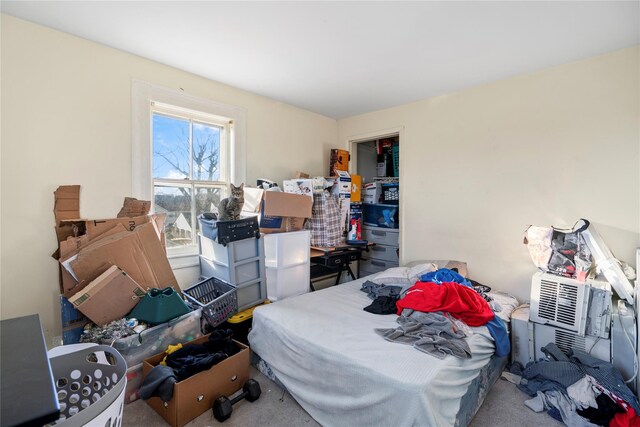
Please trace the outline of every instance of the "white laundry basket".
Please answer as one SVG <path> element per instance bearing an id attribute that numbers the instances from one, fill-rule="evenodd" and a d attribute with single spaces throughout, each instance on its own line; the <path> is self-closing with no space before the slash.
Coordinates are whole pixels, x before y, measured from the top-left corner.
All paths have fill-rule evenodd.
<path id="1" fill-rule="evenodd" d="M 76 344 L 57 347 L 47 352 L 50 362 L 60 406 L 60 417 L 56 422 L 49 424 L 58 427 L 92 426 L 109 427 L 120 427 L 122 423 L 122 418 L 126 384 L 126 372 L 127 366 L 125 360 L 113 347 L 93 344 Z"/>

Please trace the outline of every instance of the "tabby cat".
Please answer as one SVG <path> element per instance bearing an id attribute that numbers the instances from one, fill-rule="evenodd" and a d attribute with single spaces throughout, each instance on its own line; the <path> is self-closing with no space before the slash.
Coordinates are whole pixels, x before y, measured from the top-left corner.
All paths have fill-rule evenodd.
<path id="1" fill-rule="evenodd" d="M 231 185 L 231 194 L 229 197 L 222 199 L 218 205 L 218 220 L 224 221 L 231 220 L 236 220 L 240 219 L 240 215 L 244 202 L 244 192 L 243 188 L 244 184 L 243 183 L 238 186 Z"/>

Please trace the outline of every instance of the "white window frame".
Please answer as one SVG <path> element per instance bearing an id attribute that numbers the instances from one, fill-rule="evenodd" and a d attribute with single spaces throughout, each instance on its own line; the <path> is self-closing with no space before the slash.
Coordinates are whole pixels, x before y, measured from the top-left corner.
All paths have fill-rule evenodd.
<path id="1" fill-rule="evenodd" d="M 132 196 L 141 199 L 154 201 L 152 162 L 153 157 L 152 136 L 152 116 L 154 111 L 179 115 L 187 114 L 196 120 L 199 112 L 203 113 L 203 119 L 210 122 L 211 116 L 232 125 L 227 127 L 227 142 L 223 149 L 223 142 L 221 137 L 221 160 L 226 163 L 220 180 L 236 183 L 246 182 L 246 165 L 245 138 L 246 112 L 245 108 L 220 103 L 186 94 L 180 91 L 159 87 L 143 81 L 132 80 Z M 174 268 L 192 267 L 197 264 L 197 247 L 189 246 L 182 248 L 169 248 L 168 255 L 169 259 L 185 258 L 181 260 L 171 261 Z"/>

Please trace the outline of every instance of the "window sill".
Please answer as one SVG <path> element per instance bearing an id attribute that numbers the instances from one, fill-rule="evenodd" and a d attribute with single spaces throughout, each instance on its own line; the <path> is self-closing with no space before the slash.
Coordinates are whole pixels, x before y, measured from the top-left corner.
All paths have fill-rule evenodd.
<path id="1" fill-rule="evenodd" d="M 197 252 L 195 253 L 169 254 L 168 257 L 170 265 L 173 270 L 186 268 L 199 267 L 199 257 Z"/>

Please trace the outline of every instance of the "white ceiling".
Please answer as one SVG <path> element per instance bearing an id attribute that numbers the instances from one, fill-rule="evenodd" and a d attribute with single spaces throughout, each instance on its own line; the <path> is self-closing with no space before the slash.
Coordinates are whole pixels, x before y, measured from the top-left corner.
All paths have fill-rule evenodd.
<path id="1" fill-rule="evenodd" d="M 464 2 L 262 2 L 166 1 L 4 1 L 0 3 L 1 12 L 72 34 L 337 119 L 398 105 L 616 50 L 640 43 L 640 2 L 484 2 L 480 1 Z"/>

